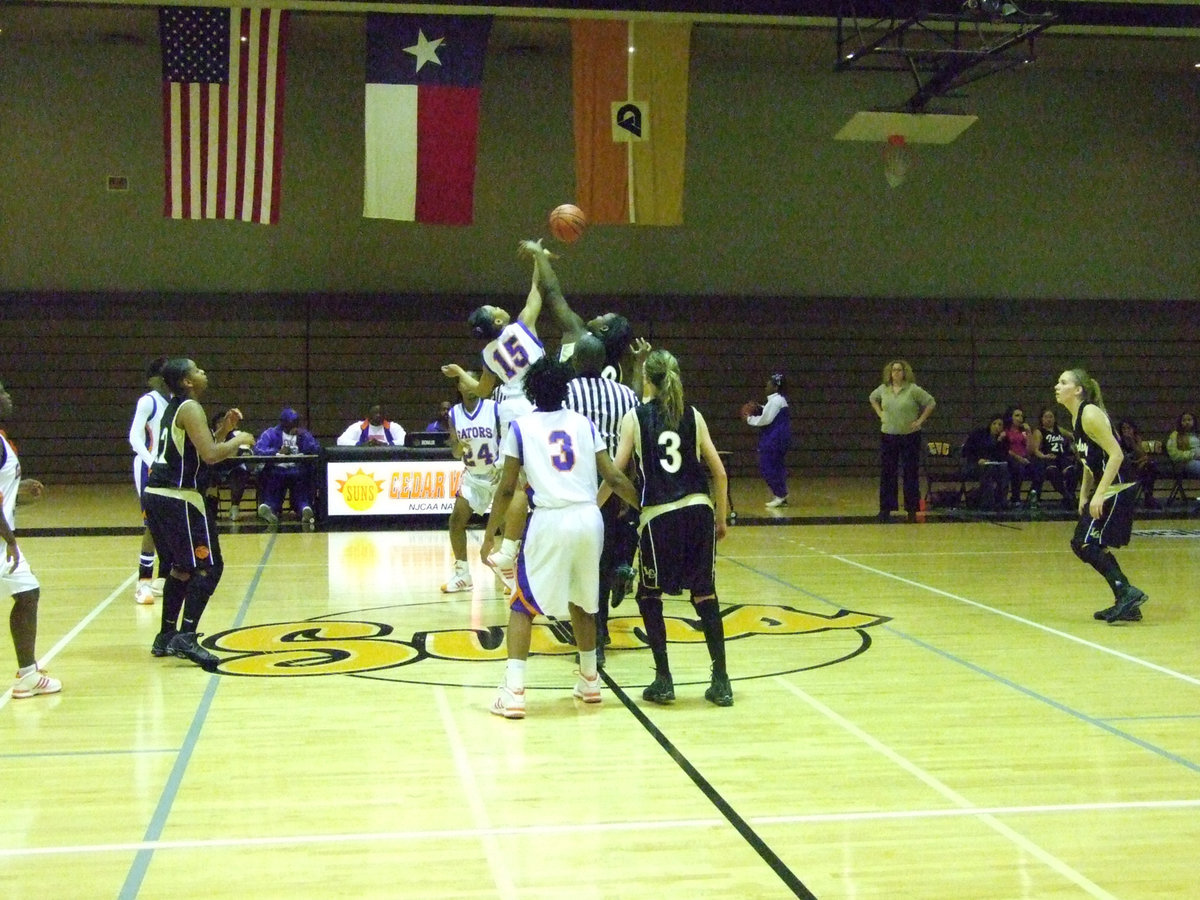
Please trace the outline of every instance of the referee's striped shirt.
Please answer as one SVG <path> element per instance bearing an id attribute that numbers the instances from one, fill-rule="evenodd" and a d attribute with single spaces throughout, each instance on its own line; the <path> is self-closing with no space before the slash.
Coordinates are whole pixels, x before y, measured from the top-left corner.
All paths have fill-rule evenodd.
<path id="1" fill-rule="evenodd" d="M 568 394 L 565 407 L 583 415 L 591 421 L 606 444 L 610 457 L 614 457 L 619 441 L 620 423 L 625 414 L 638 404 L 635 392 L 628 386 L 606 378 L 591 376 L 579 376 L 568 382 Z"/>

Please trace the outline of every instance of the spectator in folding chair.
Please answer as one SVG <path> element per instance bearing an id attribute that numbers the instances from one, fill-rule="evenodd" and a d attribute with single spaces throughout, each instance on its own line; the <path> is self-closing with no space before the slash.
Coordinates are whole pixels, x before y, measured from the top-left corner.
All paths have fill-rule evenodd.
<path id="1" fill-rule="evenodd" d="M 979 428 L 969 434 L 963 446 L 964 474 L 967 479 L 977 480 L 979 484 L 975 505 L 982 509 L 999 510 L 1007 507 L 1006 497 L 1009 490 L 1009 472 L 1008 461 L 1009 447 L 1002 414 L 992 417 L 988 425 Z"/>
<path id="2" fill-rule="evenodd" d="M 1196 419 L 1194 413 L 1186 412 L 1179 416 L 1175 428 L 1168 437 L 1166 449 L 1177 476 L 1184 478 L 1200 478 L 1200 436 L 1197 432 Z M 1189 509 L 1189 514 L 1200 514 L 1200 499 Z"/>
<path id="3" fill-rule="evenodd" d="M 1030 455 L 1035 465 L 1030 493 L 1036 491 L 1040 497 L 1045 481 L 1049 481 L 1062 497 L 1061 504 L 1064 509 L 1075 510 L 1079 467 L 1072 448 L 1073 436 L 1070 430 L 1058 426 L 1056 412 L 1051 407 L 1043 407 L 1039 415 L 1038 424 L 1032 432 L 1030 444 Z"/>
<path id="4" fill-rule="evenodd" d="M 1117 429 L 1121 446 L 1126 458 L 1126 462 L 1140 486 L 1142 506 L 1147 509 L 1159 509 L 1162 505 L 1153 497 L 1155 482 L 1158 476 L 1157 465 L 1143 445 L 1143 441 L 1134 422 L 1126 418 L 1118 422 Z"/>
<path id="5" fill-rule="evenodd" d="M 1020 505 L 1022 484 L 1028 479 L 1031 483 L 1029 502 L 1030 506 L 1036 506 L 1038 501 L 1037 492 L 1032 489 L 1035 476 L 1036 464 L 1030 452 L 1031 430 L 1025 419 L 1022 407 L 1014 405 L 1006 410 L 1003 418 L 1005 433 L 1009 444 L 1007 461 L 1009 470 L 1010 486 L 1010 505 Z"/>
<path id="6" fill-rule="evenodd" d="M 303 523 L 314 522 L 313 498 L 315 466 L 311 460 L 296 460 L 289 457 L 320 454 L 320 444 L 308 430 L 300 427 L 300 416 L 294 409 L 286 408 L 281 411 L 279 424 L 262 432 L 254 448 L 255 454 L 264 456 L 273 455 L 279 461 L 266 461 L 259 476 L 259 516 L 271 524 L 277 524 L 282 513 L 285 497 L 290 497 L 291 506 Z"/>

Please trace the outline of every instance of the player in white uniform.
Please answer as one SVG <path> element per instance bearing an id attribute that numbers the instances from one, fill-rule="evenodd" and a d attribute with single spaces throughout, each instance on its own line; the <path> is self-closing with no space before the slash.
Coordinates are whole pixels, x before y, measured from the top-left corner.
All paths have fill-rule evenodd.
<path id="1" fill-rule="evenodd" d="M 151 389 L 138 400 L 129 433 L 129 442 L 135 454 L 133 462 L 133 477 L 140 505 L 150 469 L 154 461 L 163 413 L 169 403 L 169 392 L 160 374 L 166 357 L 159 357 L 152 361 L 147 368 L 147 386 Z M 134 599 L 137 604 L 153 604 L 155 596 L 162 593 L 162 578 L 154 580 L 154 566 L 156 550 L 149 528 L 145 524 L 145 515 L 143 507 L 143 527 L 138 569 L 139 578 L 135 590 Z"/>
<path id="2" fill-rule="evenodd" d="M 471 591 L 473 584 L 467 560 L 466 527 L 471 514 L 485 515 L 492 502 L 499 477 L 499 453 L 500 431 L 498 405 L 494 400 L 475 397 L 460 386 L 462 402 L 452 407 L 448 414 L 451 449 L 456 457 L 462 459 L 465 469 L 449 522 L 449 535 L 455 562 L 451 575 L 441 589 L 445 593 Z"/>
<path id="3" fill-rule="evenodd" d="M 588 704 L 602 701 L 597 667 L 595 616 L 598 606 L 599 564 L 603 540 L 602 518 L 596 502 L 598 475 L 612 490 L 636 508 L 638 495 L 629 479 L 615 467 L 592 423 L 581 414 L 562 408 L 574 370 L 570 366 L 545 357 L 529 368 L 525 388 L 537 411 L 517 419 L 500 444 L 505 465 L 488 524 L 489 534 L 499 526 L 513 497 L 522 471 L 528 484 L 532 512 L 516 565 L 516 586 L 511 597 L 507 636 L 508 666 L 490 712 L 508 718 L 525 717 L 524 675 L 530 648 L 533 616 L 546 615 L 559 619 L 570 618 L 581 665 L 572 695 Z"/>
<path id="4" fill-rule="evenodd" d="M 537 320 L 543 305 L 536 258 L 548 254 L 539 240 L 523 240 L 519 246 L 519 253 L 535 258 L 531 285 L 524 307 L 514 323 L 508 311 L 489 305 L 476 308 L 467 319 L 473 336 L 488 342 L 483 349 L 483 372 L 477 379 L 455 363 L 442 366 L 443 375 L 458 380 L 460 392 L 483 398 L 489 398 L 497 386 L 501 387 L 499 406 L 501 437 L 516 418 L 533 410 L 524 394 L 523 385 L 528 369 L 546 354 L 537 332 Z M 503 559 L 491 559 L 492 535 L 490 531 L 484 537 L 480 555 L 500 576 L 509 590 L 513 587 L 513 564 L 516 554 L 516 542 L 504 542 L 510 552 L 503 554 Z M 510 520 L 505 530 L 511 533 L 521 533 L 528 506 L 522 497 L 510 505 Z"/>
<path id="5" fill-rule="evenodd" d="M 11 695 L 15 700 L 59 692 L 62 683 L 38 668 L 35 651 L 40 584 L 30 567 L 28 560 L 19 548 L 15 534 L 15 505 L 39 500 L 44 490 L 42 483 L 32 479 L 22 481 L 20 464 L 15 448 L 0 430 L 0 536 L 6 544 L 6 558 L 0 565 L 0 582 L 13 599 L 14 605 L 9 618 L 10 631 L 16 654 L 18 668 Z M 7 421 L 13 410 L 12 399 L 0 382 L 0 420 Z"/>

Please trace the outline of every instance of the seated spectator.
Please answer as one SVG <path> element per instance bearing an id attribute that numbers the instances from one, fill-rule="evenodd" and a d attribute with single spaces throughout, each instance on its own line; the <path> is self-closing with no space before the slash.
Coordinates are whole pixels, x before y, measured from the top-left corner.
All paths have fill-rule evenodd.
<path id="1" fill-rule="evenodd" d="M 315 466 L 312 460 L 295 461 L 265 462 L 259 477 L 259 516 L 271 524 L 278 524 L 286 494 L 290 496 L 291 506 L 303 522 L 310 523 L 314 518 L 312 501 Z M 320 454 L 320 445 L 310 432 L 300 427 L 300 417 L 292 408 L 284 408 L 280 416 L 280 424 L 264 431 L 253 448 L 257 455 L 273 455 L 284 459 L 299 454 Z"/>
<path id="2" fill-rule="evenodd" d="M 1073 435 L 1070 430 L 1058 427 L 1055 409 L 1044 406 L 1039 416 L 1038 425 L 1032 432 L 1030 450 L 1035 467 L 1030 493 L 1040 496 L 1044 480 L 1048 479 L 1061 496 L 1063 508 L 1073 510 L 1077 507 L 1077 486 L 1080 470 L 1073 449 Z"/>
<path id="3" fill-rule="evenodd" d="M 1020 503 L 1022 483 L 1028 479 L 1032 484 L 1036 467 L 1030 453 L 1031 430 L 1025 419 L 1023 409 L 1018 406 L 1010 406 L 1005 412 L 1003 419 L 1004 430 L 1009 444 L 1007 458 L 1010 482 L 1010 503 L 1016 505 Z M 1034 494 L 1029 497 L 1030 505 L 1036 505 L 1038 497 Z"/>
<path id="4" fill-rule="evenodd" d="M 342 446 L 385 445 L 404 446 L 405 430 L 400 426 L 387 420 L 381 404 L 375 404 L 368 409 L 367 417 L 363 420 L 352 424 L 337 438 L 337 445 Z"/>
<path id="5" fill-rule="evenodd" d="M 1130 420 L 1120 420 L 1117 425 L 1118 439 L 1125 456 L 1125 462 L 1141 487 L 1142 505 L 1147 509 L 1159 509 L 1160 505 L 1153 496 L 1155 481 L 1157 477 L 1157 466 L 1145 448 L 1134 422 Z"/>
<path id="6" fill-rule="evenodd" d="M 1195 414 L 1185 412 L 1178 418 L 1175 429 L 1168 437 L 1166 449 L 1176 474 L 1188 478 L 1200 478 L 1200 435 L 1197 434 Z M 1188 511 L 1193 515 L 1200 513 L 1200 499 Z"/>
<path id="7" fill-rule="evenodd" d="M 976 495 L 976 505 L 985 509 L 1002 509 L 1007 506 L 1006 497 L 1009 487 L 1009 470 L 1008 466 L 1009 448 L 1008 439 L 1005 433 L 1003 416 L 998 415 L 993 417 L 989 424 L 973 431 L 963 444 L 964 473 L 967 478 L 979 480 L 979 488 Z"/>
<path id="8" fill-rule="evenodd" d="M 1200 437 L 1197 433 L 1195 416 L 1191 413 L 1184 413 L 1178 418 L 1175 430 L 1171 432 L 1167 442 L 1167 453 L 1177 470 L 1192 478 L 1200 478 Z"/>
<path id="9" fill-rule="evenodd" d="M 438 416 L 426 426 L 425 431 L 430 433 L 435 432 L 450 432 L 450 411 L 453 404 L 449 401 L 442 401 L 439 405 Z"/>
<path id="10" fill-rule="evenodd" d="M 205 493 L 215 501 L 220 486 L 227 486 L 230 493 L 230 504 L 229 517 L 231 522 L 237 522 L 240 514 L 240 506 L 251 472 L 246 462 L 235 455 L 207 468 L 209 482 Z M 227 410 L 221 409 L 210 418 L 210 428 L 214 433 L 225 417 Z M 236 428 L 228 432 L 228 437 L 233 437 L 244 430 Z M 240 452 L 248 454 L 252 452 L 252 447 L 243 447 Z M 211 515 L 215 520 L 215 512 Z"/>

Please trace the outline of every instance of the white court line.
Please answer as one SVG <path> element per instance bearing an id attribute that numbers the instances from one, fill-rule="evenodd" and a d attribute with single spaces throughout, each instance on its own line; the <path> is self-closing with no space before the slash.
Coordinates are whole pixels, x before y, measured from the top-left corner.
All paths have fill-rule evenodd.
<path id="1" fill-rule="evenodd" d="M 0 848 L 0 859 L 97 853 L 127 853 L 148 850 L 155 851 L 390 842 L 402 843 L 439 840 L 458 841 L 486 838 L 550 836 L 654 832 L 687 829 L 728 829 L 726 819 L 714 817 L 696 819 L 603 823 L 562 824 L 431 830 L 240 837 L 11 848 Z M 957 807 L 944 809 L 881 811 L 862 811 L 747 817 L 745 821 L 754 826 L 767 825 L 929 819 L 978 816 L 1063 814 L 1151 809 L 1165 810 L 1200 808 L 1199 798 L 1192 800 L 1141 801 L 1004 807 Z"/>
<path id="2" fill-rule="evenodd" d="M 131 586 L 138 573 L 132 574 L 102 601 L 48 651 L 39 655 L 38 664 L 48 663 L 80 633 L 119 596 Z M 11 700 L 11 687 L 0 696 L 0 710 Z M 36 698 L 29 698 L 35 702 Z"/>
<path id="3" fill-rule="evenodd" d="M 452 714 L 444 687 L 438 685 L 434 690 L 434 695 L 445 732 L 449 742 L 452 756 L 459 775 L 474 825 L 479 831 L 479 835 L 493 880 L 501 898 L 513 900 L 519 896 L 504 855 L 492 830 L 492 822 L 481 799 L 482 795 Z"/>
<path id="4" fill-rule="evenodd" d="M 773 680 L 839 726 L 882 755 L 958 807 L 971 812 L 980 821 L 1094 897 L 1116 900 L 1114 896 L 1057 857 L 1042 848 L 1001 821 L 994 815 L 976 808 L 963 796 L 839 714 L 782 677 L 776 676 Z"/>
<path id="5" fill-rule="evenodd" d="M 858 562 L 836 554 L 820 551 L 827 557 L 880 576 L 888 578 L 1008 619 L 1100 652 L 1114 656 L 1124 661 L 1132 663 L 1196 686 L 1200 686 L 1200 679 L 1131 655 L 988 605 Z"/>

